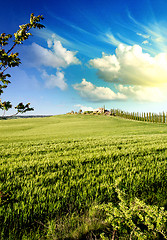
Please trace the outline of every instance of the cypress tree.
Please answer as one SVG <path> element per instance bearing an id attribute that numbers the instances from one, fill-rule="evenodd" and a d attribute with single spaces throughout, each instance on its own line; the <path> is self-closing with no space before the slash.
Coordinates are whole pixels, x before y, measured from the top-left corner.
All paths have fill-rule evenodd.
<path id="1" fill-rule="evenodd" d="M 165 123 L 165 113 L 163 111 L 163 123 Z"/>
<path id="2" fill-rule="evenodd" d="M 152 121 L 154 124 L 154 114 L 152 112 Z"/>
<path id="3" fill-rule="evenodd" d="M 149 122 L 151 122 L 151 112 L 149 112 Z"/>
<path id="4" fill-rule="evenodd" d="M 161 113 L 159 113 L 159 123 L 161 123 Z"/>
<path id="5" fill-rule="evenodd" d="M 156 123 L 158 123 L 158 114 L 156 114 Z"/>

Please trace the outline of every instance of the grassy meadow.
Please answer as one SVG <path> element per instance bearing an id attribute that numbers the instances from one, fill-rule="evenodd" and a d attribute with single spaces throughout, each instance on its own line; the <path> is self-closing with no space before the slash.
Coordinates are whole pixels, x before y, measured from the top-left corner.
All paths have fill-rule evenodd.
<path id="1" fill-rule="evenodd" d="M 42 118 L 33 118 L 0 120 L 0 230 L 0 239 L 104 239 L 167 239 L 165 230 L 167 221 L 167 138 L 167 124 L 140 122 L 99 115 L 79 115 L 64 115 Z"/>

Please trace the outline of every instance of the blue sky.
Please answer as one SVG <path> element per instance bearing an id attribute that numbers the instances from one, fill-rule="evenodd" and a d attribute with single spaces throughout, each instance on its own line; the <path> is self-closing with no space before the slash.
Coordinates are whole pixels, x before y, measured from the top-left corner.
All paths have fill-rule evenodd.
<path id="1" fill-rule="evenodd" d="M 167 29 L 167 0 L 135 0 L 120 0 L 114 1 L 110 0 L 84 0 L 38 1 L 13 1 L 9 0 L 7 4 L 3 1 L 1 4 L 0 27 L 0 32 L 13 33 L 17 31 L 19 25 L 27 23 L 32 12 L 36 15 L 40 14 L 44 16 L 43 24 L 47 27 L 44 30 L 32 30 L 33 36 L 27 40 L 24 44 L 17 47 L 22 63 L 19 67 L 9 70 L 12 76 L 11 83 L 1 96 L 2 101 L 9 100 L 15 105 L 20 102 L 30 102 L 36 110 L 31 114 L 62 114 L 72 111 L 85 110 L 89 110 L 106 105 L 106 109 L 117 108 L 127 111 L 133 111 L 140 112 L 145 111 L 158 112 L 167 111 Z"/>

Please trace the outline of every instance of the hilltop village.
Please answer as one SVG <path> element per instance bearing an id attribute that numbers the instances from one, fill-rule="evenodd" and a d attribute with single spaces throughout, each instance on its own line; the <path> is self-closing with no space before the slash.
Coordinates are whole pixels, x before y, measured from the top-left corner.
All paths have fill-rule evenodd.
<path id="1" fill-rule="evenodd" d="M 78 112 L 74 112 L 73 110 L 69 113 L 66 114 L 91 114 L 96 115 L 94 114 L 102 115 L 100 114 L 110 115 L 114 115 L 114 114 L 113 110 L 110 110 L 110 111 L 106 109 L 105 110 L 105 105 L 104 107 L 100 107 L 96 109 L 95 109 L 92 111 L 82 111 L 81 108 Z"/>

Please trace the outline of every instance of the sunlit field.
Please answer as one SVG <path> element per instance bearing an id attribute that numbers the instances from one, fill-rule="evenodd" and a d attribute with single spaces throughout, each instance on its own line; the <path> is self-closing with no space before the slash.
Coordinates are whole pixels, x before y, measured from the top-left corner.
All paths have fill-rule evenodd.
<path id="1" fill-rule="evenodd" d="M 158 232 L 158 225 L 153 224 L 155 234 L 144 236 L 149 228 L 149 223 L 146 228 L 139 215 L 133 221 L 137 227 L 125 226 L 121 229 L 122 224 L 119 219 L 125 223 L 126 214 L 120 215 L 116 221 L 109 219 L 109 205 L 112 214 L 112 209 L 122 209 L 119 204 L 124 197 L 124 206 L 130 207 L 136 200 L 141 202 L 141 206 L 149 209 L 153 206 L 152 214 L 160 209 L 166 220 L 167 200 L 167 129 L 167 124 L 140 122 L 123 119 L 117 117 L 85 115 L 64 115 L 44 118 L 0 120 L 0 189 L 1 193 L 0 212 L 0 239 L 131 239 L 152 239 L 165 239 L 165 228 L 163 224 Z M 134 231 L 139 227 L 141 237 Z M 146 213 L 144 217 L 146 222 Z M 119 224 L 118 228 L 115 224 Z"/>

